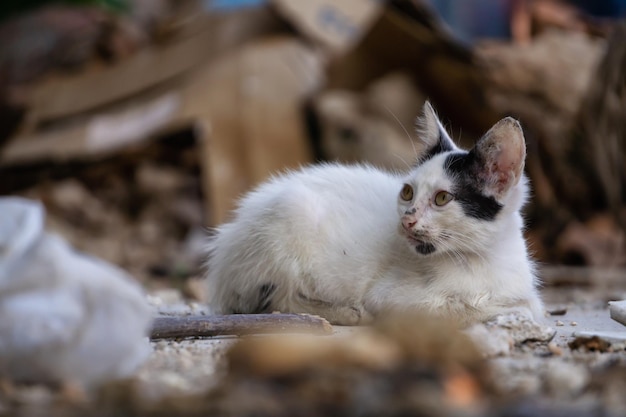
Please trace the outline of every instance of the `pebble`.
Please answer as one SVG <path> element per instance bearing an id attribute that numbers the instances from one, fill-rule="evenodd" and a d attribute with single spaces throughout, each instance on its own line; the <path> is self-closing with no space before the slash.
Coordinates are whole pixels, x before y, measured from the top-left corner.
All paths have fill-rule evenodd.
<path id="1" fill-rule="evenodd" d="M 489 329 L 484 323 L 478 323 L 465 330 L 465 332 L 479 348 L 485 357 L 493 357 L 507 355 L 510 353 L 513 343 L 513 342 L 506 331 L 502 329 Z"/>
<path id="2" fill-rule="evenodd" d="M 563 351 L 559 346 L 552 342 L 548 344 L 548 349 L 553 355 L 558 356 L 562 356 L 563 352 Z"/>
<path id="3" fill-rule="evenodd" d="M 500 315 L 486 323 L 488 327 L 496 327 L 506 330 L 515 344 L 522 344 L 529 341 L 533 341 L 546 342 L 552 340 L 557 332 L 552 328 L 538 323 L 526 315 L 521 313 L 509 313 Z"/>
<path id="4" fill-rule="evenodd" d="M 584 365 L 568 362 L 561 360 L 547 362 L 544 366 L 544 371 L 543 371 L 546 388 L 555 395 L 562 398 L 569 398 L 578 395 L 588 385 L 590 378 L 590 374 Z"/>
<path id="5" fill-rule="evenodd" d="M 613 301 L 609 302 L 610 317 L 614 320 L 626 326 L 626 299 L 621 301 Z"/>

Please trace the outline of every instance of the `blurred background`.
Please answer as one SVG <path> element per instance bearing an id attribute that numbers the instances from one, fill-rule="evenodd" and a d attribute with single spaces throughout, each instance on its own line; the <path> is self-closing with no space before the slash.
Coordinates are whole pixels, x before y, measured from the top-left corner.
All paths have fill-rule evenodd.
<path id="1" fill-rule="evenodd" d="M 625 227 L 626 79 L 626 1 L 622 0 L 422 0 L 345 0 L 341 1 L 301 0 L 30 0 L 0 4 L 0 195 L 19 195 L 43 201 L 47 209 L 47 228 L 61 234 L 77 248 L 125 268 L 149 288 L 175 286 L 192 298 L 202 299 L 200 280 L 206 229 L 225 221 L 239 195 L 277 171 L 323 160 L 365 161 L 387 169 L 404 169 L 413 163 L 420 146 L 413 123 L 425 99 L 430 99 L 452 136 L 469 147 L 498 119 L 512 114 L 524 125 L 528 149 L 527 170 L 534 192 L 526 213 L 531 249 L 541 263 L 614 268 L 626 265 Z"/>

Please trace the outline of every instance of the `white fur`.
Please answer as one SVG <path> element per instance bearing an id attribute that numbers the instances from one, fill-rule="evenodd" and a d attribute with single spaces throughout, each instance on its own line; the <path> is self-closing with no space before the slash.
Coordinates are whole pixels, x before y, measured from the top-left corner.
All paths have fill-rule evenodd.
<path id="1" fill-rule="evenodd" d="M 270 308 L 284 312 L 319 314 L 337 324 L 358 324 L 389 311 L 418 309 L 440 316 L 449 316 L 463 324 L 485 320 L 510 309 L 525 309 L 537 318 L 542 314 L 542 306 L 536 288 L 537 283 L 522 234 L 523 223 L 519 211 L 525 201 L 527 185 L 524 177 L 500 199 L 504 207 L 493 222 L 466 217 L 456 200 L 440 208 L 432 203 L 432 196 L 439 190 L 449 189 L 451 180 L 443 172 L 444 155 L 438 155 L 425 162 L 406 175 L 389 173 L 364 165 L 348 166 L 329 164 L 310 167 L 274 178 L 243 198 L 232 222 L 220 226 L 211 242 L 208 266 L 209 303 L 215 313 L 253 312 L 258 305 L 260 287 L 269 284 L 276 285 Z M 415 227 L 437 245 L 437 251 L 428 255 L 418 254 L 401 226 L 401 216 L 414 202 L 417 206 L 420 221 Z M 407 203 L 398 198 L 404 183 L 412 184 L 416 190 L 413 202 Z"/>

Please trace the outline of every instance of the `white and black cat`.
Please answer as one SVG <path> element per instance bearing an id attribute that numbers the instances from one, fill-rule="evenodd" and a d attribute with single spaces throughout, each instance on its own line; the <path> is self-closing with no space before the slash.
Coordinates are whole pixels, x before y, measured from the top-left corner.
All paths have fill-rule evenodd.
<path id="1" fill-rule="evenodd" d="M 457 148 L 443 128 L 429 103 L 425 103 L 421 135 L 425 145 L 416 166 L 407 174 L 392 174 L 369 166 L 317 165 L 276 177 L 244 196 L 231 222 L 220 226 L 211 241 L 208 268 L 209 305 L 215 313 L 258 313 L 274 311 L 317 314 L 336 324 L 351 325 L 365 323 L 386 312 L 417 310 L 454 319 L 463 324 L 481 321 L 508 310 L 523 310 L 538 318 L 543 312 L 537 288 L 537 282 L 522 233 L 523 224 L 520 212 L 527 194 L 527 181 L 524 176 L 525 144 L 520 124 L 512 118 L 505 118 L 492 127 L 469 152 Z"/>

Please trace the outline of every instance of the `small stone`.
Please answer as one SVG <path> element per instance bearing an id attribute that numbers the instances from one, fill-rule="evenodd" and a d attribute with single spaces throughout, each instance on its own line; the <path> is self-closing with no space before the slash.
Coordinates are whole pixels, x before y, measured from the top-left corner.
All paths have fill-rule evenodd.
<path id="1" fill-rule="evenodd" d="M 572 326 L 577 326 L 577 322 L 573 321 L 569 324 Z"/>
<path id="2" fill-rule="evenodd" d="M 562 398 L 571 397 L 580 393 L 588 384 L 590 377 L 589 372 L 584 365 L 571 363 L 560 360 L 547 362 L 544 375 L 547 388 L 555 395 Z"/>
<path id="3" fill-rule="evenodd" d="M 550 343 L 549 342 L 548 347 L 549 352 L 556 356 L 562 356 L 563 352 L 561 348 L 557 345 L 554 343 Z"/>
<path id="4" fill-rule="evenodd" d="M 547 311 L 547 313 L 551 316 L 558 316 L 565 315 L 567 312 L 567 308 L 565 307 L 557 307 Z"/>
<path id="5" fill-rule="evenodd" d="M 203 302 L 208 299 L 207 291 L 207 287 L 204 279 L 200 278 L 189 278 L 185 283 L 183 290 L 183 295 L 193 300 Z"/>
<path id="6" fill-rule="evenodd" d="M 533 341 L 546 342 L 551 340 L 557 332 L 552 328 L 538 323 L 525 314 L 516 312 L 505 314 L 500 315 L 485 324 L 489 327 L 495 327 L 503 329 L 508 332 L 509 336 L 515 344 L 522 344 L 526 342 Z"/>
<path id="7" fill-rule="evenodd" d="M 610 317 L 614 320 L 626 326 L 626 299 L 621 301 L 615 301 L 609 302 Z"/>
<path id="8" fill-rule="evenodd" d="M 558 320 L 555 323 L 555 325 L 559 327 L 564 326 L 564 323 L 562 321 Z"/>
<path id="9" fill-rule="evenodd" d="M 485 357 L 490 357 L 501 356 L 510 354 L 511 349 L 513 342 L 505 330 L 498 328 L 488 328 L 483 322 L 472 326 L 464 331 L 475 343 Z"/>
<path id="10" fill-rule="evenodd" d="M 575 334 L 576 338 L 568 343 L 570 349 L 575 350 L 584 350 L 594 352 L 608 352 L 611 346 L 611 343 L 607 341 L 602 339 L 596 335 L 590 336 L 582 336 Z"/>

